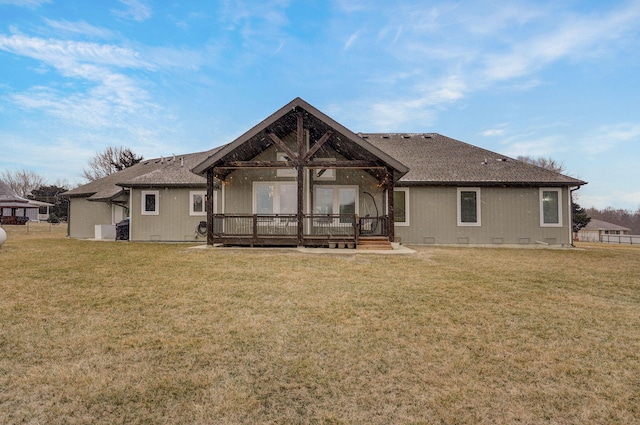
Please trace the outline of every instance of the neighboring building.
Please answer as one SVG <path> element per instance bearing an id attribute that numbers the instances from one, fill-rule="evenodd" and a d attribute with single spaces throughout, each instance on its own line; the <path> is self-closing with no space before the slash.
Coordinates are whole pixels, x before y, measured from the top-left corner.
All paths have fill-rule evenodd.
<path id="1" fill-rule="evenodd" d="M 602 242 L 602 235 L 628 235 L 631 229 L 611 223 L 592 218 L 589 223 L 578 232 L 578 240 L 586 242 Z"/>
<path id="2" fill-rule="evenodd" d="M 41 203 L 23 198 L 17 195 L 8 185 L 1 181 L 0 182 L 0 224 L 25 224 L 28 220 L 38 221 L 38 211 Z"/>
<path id="3" fill-rule="evenodd" d="M 571 189 L 587 183 L 437 134 L 368 134 L 352 132 L 301 99 L 297 98 L 230 143 L 208 152 L 147 161 L 66 193 L 70 198 L 69 233 L 74 238 L 93 238 L 95 225 L 116 223 L 126 216 L 130 216 L 130 241 L 192 241 L 206 237 L 208 244 L 273 245 L 353 245 L 374 237 L 410 244 L 536 244 L 571 245 Z"/>

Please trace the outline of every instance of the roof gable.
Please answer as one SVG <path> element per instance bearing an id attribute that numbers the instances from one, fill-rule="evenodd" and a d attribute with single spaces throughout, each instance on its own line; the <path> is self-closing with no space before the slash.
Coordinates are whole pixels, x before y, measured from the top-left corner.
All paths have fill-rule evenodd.
<path id="1" fill-rule="evenodd" d="M 394 176 L 397 180 L 408 171 L 407 167 L 395 158 L 374 146 L 300 98 L 296 98 L 243 134 L 195 167 L 192 171 L 203 176 L 208 169 L 228 161 L 244 161 L 251 160 L 274 144 L 270 132 L 281 140 L 297 130 L 297 115 L 302 113 L 304 130 L 309 132 L 310 148 L 324 137 L 328 137 L 325 142 L 335 151 L 346 158 L 369 161 L 394 169 Z"/>

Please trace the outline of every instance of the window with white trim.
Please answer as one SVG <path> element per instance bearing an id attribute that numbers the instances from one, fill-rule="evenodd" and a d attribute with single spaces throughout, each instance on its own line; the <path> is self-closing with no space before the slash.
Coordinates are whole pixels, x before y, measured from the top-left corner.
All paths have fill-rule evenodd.
<path id="1" fill-rule="evenodd" d="M 143 190 L 141 193 L 141 215 L 159 215 L 159 191 L 148 191 Z"/>
<path id="2" fill-rule="evenodd" d="M 397 226 L 410 226 L 409 217 L 409 188 L 396 187 L 394 190 L 394 224 Z"/>
<path id="3" fill-rule="evenodd" d="M 540 227 L 562 227 L 562 188 L 540 188 L 539 192 L 540 200 Z"/>
<path id="4" fill-rule="evenodd" d="M 458 226 L 481 226 L 481 192 L 480 188 L 457 188 L 457 222 Z"/>
<path id="5" fill-rule="evenodd" d="M 206 191 L 189 191 L 190 207 L 190 216 L 202 216 L 206 215 Z"/>

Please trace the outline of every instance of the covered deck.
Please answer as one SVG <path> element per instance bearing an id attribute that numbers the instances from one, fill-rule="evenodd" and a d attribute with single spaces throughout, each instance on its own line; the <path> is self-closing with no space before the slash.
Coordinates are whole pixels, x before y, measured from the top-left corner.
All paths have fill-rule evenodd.
<path id="1" fill-rule="evenodd" d="M 366 238 L 385 238 L 387 243 L 394 241 L 394 183 L 409 171 L 406 167 L 301 99 L 297 98 L 233 141 L 217 151 L 191 171 L 207 178 L 207 244 L 263 246 L 331 246 L 335 244 L 356 247 Z M 368 215 L 363 207 L 365 193 L 381 207 Z M 214 203 L 214 187 L 219 187 L 222 200 L 219 214 Z"/>

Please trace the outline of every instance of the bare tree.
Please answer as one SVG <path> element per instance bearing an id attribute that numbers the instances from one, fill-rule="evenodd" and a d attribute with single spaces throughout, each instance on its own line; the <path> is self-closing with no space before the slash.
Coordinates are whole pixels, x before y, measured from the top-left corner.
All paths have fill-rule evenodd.
<path id="1" fill-rule="evenodd" d="M 552 158 L 539 157 L 523 156 L 518 156 L 516 159 L 520 161 L 535 165 L 558 173 L 563 173 L 565 169 L 564 163 L 559 162 Z"/>
<path id="2" fill-rule="evenodd" d="M 34 190 L 45 184 L 46 179 L 32 171 L 25 170 L 8 171 L 6 170 L 0 174 L 0 179 L 6 184 L 20 197 L 27 198 L 31 193 Z"/>
<path id="3" fill-rule="evenodd" d="M 97 153 L 90 161 L 88 168 L 83 168 L 82 172 L 82 176 L 89 181 L 94 181 L 112 174 L 125 168 L 127 168 L 143 160 L 143 156 L 137 156 L 131 149 L 120 146 L 121 147 L 108 147 L 102 152 Z"/>

